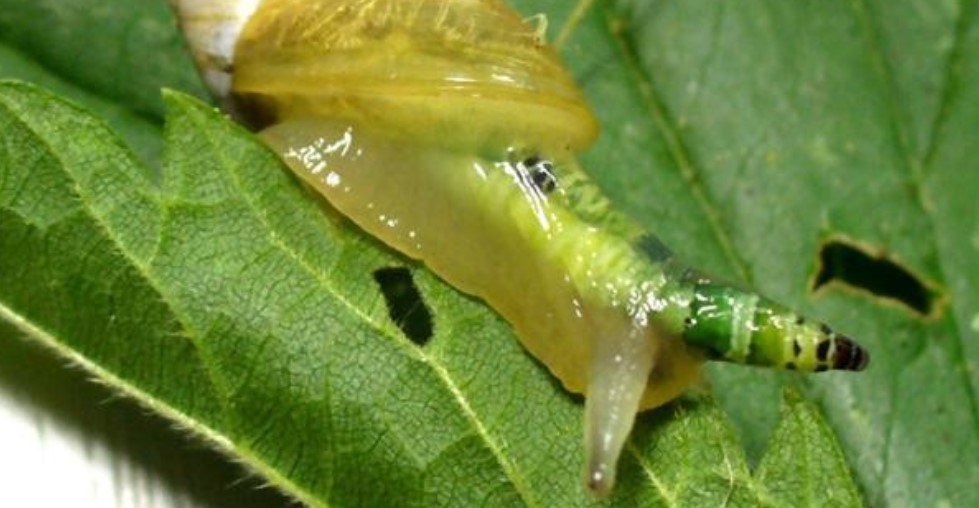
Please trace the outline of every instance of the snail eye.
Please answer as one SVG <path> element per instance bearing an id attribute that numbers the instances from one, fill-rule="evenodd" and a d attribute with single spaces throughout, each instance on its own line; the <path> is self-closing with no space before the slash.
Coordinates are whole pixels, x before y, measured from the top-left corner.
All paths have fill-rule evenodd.
<path id="1" fill-rule="evenodd" d="M 552 161 L 544 159 L 536 155 L 529 157 L 523 161 L 523 165 L 525 166 L 535 187 L 545 194 L 551 194 L 557 187 L 557 179 Z"/>

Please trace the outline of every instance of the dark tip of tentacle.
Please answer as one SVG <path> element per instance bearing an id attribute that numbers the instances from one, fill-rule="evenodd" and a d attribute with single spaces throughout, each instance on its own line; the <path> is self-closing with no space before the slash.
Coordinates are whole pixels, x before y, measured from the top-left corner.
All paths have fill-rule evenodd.
<path id="1" fill-rule="evenodd" d="M 841 335 L 836 335 L 835 339 L 836 351 L 835 359 L 833 365 L 833 369 L 839 370 L 860 371 L 864 370 L 868 365 L 870 360 L 868 352 L 849 338 Z"/>

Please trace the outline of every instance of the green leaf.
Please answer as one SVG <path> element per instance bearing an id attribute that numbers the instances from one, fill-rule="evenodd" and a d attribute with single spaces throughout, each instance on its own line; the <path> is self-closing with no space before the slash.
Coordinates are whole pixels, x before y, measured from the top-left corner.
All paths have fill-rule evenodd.
<path id="1" fill-rule="evenodd" d="M 761 462 L 756 474 L 760 482 L 764 484 L 782 506 L 852 506 L 860 504 L 852 482 L 837 472 L 846 469 L 845 460 L 839 449 L 834 443 L 835 439 L 832 431 L 820 417 L 814 407 L 800 398 L 795 392 L 786 392 L 785 403 L 781 413 L 781 421 L 772 437 L 770 449 Z"/>
<path id="2" fill-rule="evenodd" d="M 251 137 L 185 96 L 169 94 L 165 142 L 160 142 L 160 85 L 201 93 L 163 2 L 0 0 L 0 75 L 30 79 L 71 98 L 103 118 L 155 170 L 140 163 L 105 123 L 45 92 L 13 83 L 0 87 L 0 316 L 142 403 L 167 415 L 311 505 L 577 505 L 590 503 L 579 488 L 581 405 L 522 351 L 506 324 L 488 310 L 327 213 Z M 715 368 L 710 374 L 720 405 L 700 394 L 641 417 L 622 464 L 614 505 L 973 505 L 979 502 L 979 419 L 976 400 L 979 321 L 978 163 L 971 152 L 979 122 L 979 14 L 976 2 L 893 2 L 596 2 L 574 26 L 563 51 L 603 121 L 603 137 L 583 161 L 611 196 L 687 259 L 834 324 L 869 347 L 874 359 L 867 373 L 808 376 Z M 932 317 L 922 318 L 899 304 L 836 284 L 812 293 L 821 243 L 831 238 L 846 238 L 899 262 L 946 299 Z M 372 273 L 377 268 L 408 265 L 436 321 L 433 340 L 419 349 L 390 322 Z M 546 12 L 556 36 L 577 6 L 563 0 L 513 2 L 525 13 Z M 793 387 L 778 413 L 783 384 Z"/>

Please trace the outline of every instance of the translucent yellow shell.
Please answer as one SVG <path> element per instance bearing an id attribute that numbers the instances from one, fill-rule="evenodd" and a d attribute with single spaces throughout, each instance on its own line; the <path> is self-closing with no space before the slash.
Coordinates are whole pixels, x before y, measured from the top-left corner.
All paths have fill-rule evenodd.
<path id="1" fill-rule="evenodd" d="M 578 150 L 589 145 L 597 135 L 597 125 L 574 82 L 540 34 L 500 0 L 424 1 L 329 0 L 312 2 L 301 0 L 265 0 L 238 40 L 234 65 L 234 93 L 253 110 L 257 107 L 267 115 L 266 122 L 305 117 L 340 119 L 410 137 L 415 142 L 448 142 L 453 149 L 499 147 L 531 139 L 544 146 Z"/>

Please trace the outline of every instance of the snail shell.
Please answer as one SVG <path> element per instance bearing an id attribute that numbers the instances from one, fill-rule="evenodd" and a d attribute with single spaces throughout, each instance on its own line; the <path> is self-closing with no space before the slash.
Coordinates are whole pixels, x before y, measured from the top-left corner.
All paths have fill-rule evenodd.
<path id="1" fill-rule="evenodd" d="M 597 135 L 597 124 L 573 80 L 538 33 L 500 0 L 318 0 L 212 1 L 174 0 L 194 55 L 208 85 L 218 97 L 231 99 L 248 122 L 259 127 L 303 116 L 341 119 L 410 136 L 414 141 L 437 142 L 448 137 L 454 149 L 508 146 L 515 140 L 540 139 L 545 145 L 580 150 L 590 144 Z"/>

